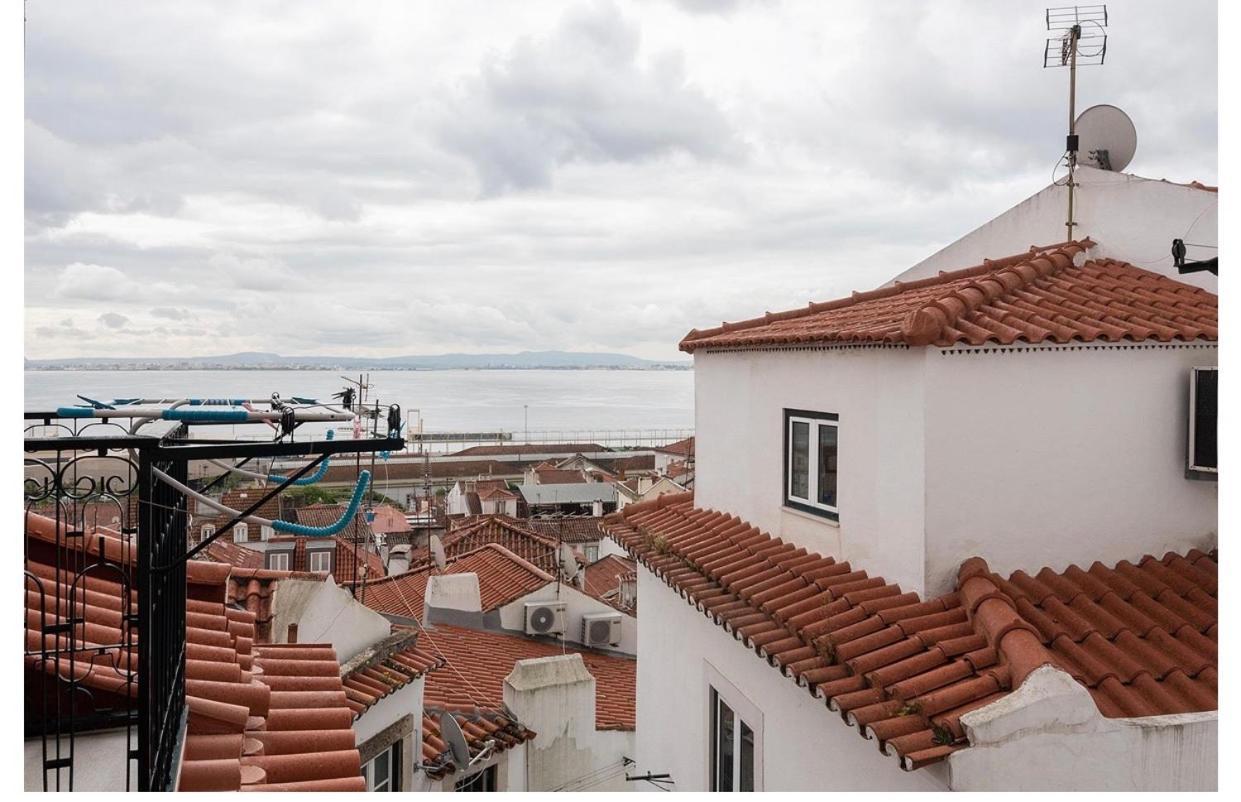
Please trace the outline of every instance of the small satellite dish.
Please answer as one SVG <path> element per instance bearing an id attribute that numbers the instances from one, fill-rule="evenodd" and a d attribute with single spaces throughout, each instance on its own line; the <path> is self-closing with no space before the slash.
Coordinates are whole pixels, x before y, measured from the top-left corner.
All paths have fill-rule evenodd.
<path id="1" fill-rule="evenodd" d="M 453 716 L 447 712 L 442 712 L 439 718 L 441 735 L 448 745 L 454 764 L 459 768 L 467 768 L 470 764 L 469 748 L 463 732 L 460 726 Z"/>
<path id="2" fill-rule="evenodd" d="M 1137 143 L 1136 129 L 1133 122 L 1125 112 L 1113 105 L 1101 104 L 1087 109 L 1080 114 L 1075 123 L 1075 131 L 1079 138 L 1078 153 L 1078 164 L 1115 172 L 1122 171 L 1131 161 L 1136 151 Z"/>
<path id="3" fill-rule="evenodd" d="M 559 552 L 559 560 L 562 577 L 567 581 L 572 582 L 577 575 L 580 568 L 575 555 L 571 547 L 567 544 L 562 543 Z"/>
<path id="4" fill-rule="evenodd" d="M 435 565 L 438 570 L 443 571 L 446 566 L 446 553 L 442 542 L 438 535 L 432 533 L 429 537 L 429 548 Z"/>

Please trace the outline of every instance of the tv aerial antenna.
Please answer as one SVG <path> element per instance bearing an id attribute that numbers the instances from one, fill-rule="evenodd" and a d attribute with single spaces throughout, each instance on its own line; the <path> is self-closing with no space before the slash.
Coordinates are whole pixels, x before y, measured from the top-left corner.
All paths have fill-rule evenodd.
<path id="1" fill-rule="evenodd" d="M 1045 41 L 1044 68 L 1068 67 L 1069 71 L 1069 88 L 1068 131 L 1065 156 L 1068 166 L 1068 213 L 1066 221 L 1067 240 L 1074 239 L 1075 172 L 1078 160 L 1079 144 L 1076 109 L 1076 73 L 1079 66 L 1102 65 L 1106 56 L 1108 15 L 1106 5 L 1047 8 L 1045 16 L 1047 31 L 1052 34 Z"/>

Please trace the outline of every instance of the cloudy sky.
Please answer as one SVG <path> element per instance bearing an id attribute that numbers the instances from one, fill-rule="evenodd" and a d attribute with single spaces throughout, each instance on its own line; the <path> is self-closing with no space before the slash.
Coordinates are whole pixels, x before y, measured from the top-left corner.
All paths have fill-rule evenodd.
<path id="1" fill-rule="evenodd" d="M 566 2 L 81 2 L 28 0 L 26 40 L 26 357 L 223 354 L 242 350 L 369 355 L 550 349 L 614 351 L 671 359 L 685 331 L 873 287 L 1048 184 L 1064 142 L 1067 72 L 1041 69 L 1044 2 L 673 0 Z M 1078 108 L 1101 102 L 1119 104 L 1136 120 L 1140 146 L 1130 170 L 1148 177 L 1216 181 L 1216 3 L 1112 1 L 1108 64 L 1081 72 Z"/>

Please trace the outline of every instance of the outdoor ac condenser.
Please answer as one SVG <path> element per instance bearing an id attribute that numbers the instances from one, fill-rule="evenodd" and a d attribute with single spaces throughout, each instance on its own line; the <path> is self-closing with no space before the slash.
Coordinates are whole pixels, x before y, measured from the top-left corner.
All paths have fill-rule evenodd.
<path id="1" fill-rule="evenodd" d="M 619 646 L 622 636 L 622 613 L 595 613 L 583 615 L 581 642 L 587 646 Z"/>
<path id="2" fill-rule="evenodd" d="M 525 630 L 528 635 L 563 635 L 565 628 L 566 606 L 564 602 L 526 602 L 525 607 Z"/>

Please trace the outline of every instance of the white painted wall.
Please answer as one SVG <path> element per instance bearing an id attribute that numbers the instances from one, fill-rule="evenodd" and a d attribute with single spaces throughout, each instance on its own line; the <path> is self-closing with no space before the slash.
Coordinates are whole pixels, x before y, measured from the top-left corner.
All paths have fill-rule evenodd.
<path id="1" fill-rule="evenodd" d="M 629 553 L 610 537 L 602 537 L 598 544 L 599 546 L 598 558 L 600 559 L 613 554 L 627 558 L 629 558 Z"/>
<path id="2" fill-rule="evenodd" d="M 405 716 L 413 714 L 416 731 L 420 725 L 423 709 L 425 677 L 420 676 L 397 691 L 383 698 L 364 712 L 362 716 L 354 721 L 353 727 L 357 744 L 362 744 Z"/>
<path id="3" fill-rule="evenodd" d="M 336 651 L 338 662 L 343 663 L 374 643 L 388 636 L 391 631 L 391 623 L 378 613 L 357 602 L 348 591 L 337 586 L 331 579 L 321 580 L 282 579 L 278 584 L 273 604 L 272 638 L 275 643 L 286 643 L 289 623 L 298 623 L 297 641 L 301 643 L 330 643 Z"/>
<path id="4" fill-rule="evenodd" d="M 566 641 L 580 644 L 583 616 L 596 613 L 619 614 L 622 619 L 622 637 L 619 645 L 606 650 L 628 655 L 637 655 L 638 638 L 637 634 L 638 624 L 636 617 L 625 614 L 568 584 L 551 582 L 536 590 L 531 592 L 500 608 L 501 627 L 524 634 L 525 627 L 525 603 L 532 602 L 561 601 L 566 604 L 566 631 L 564 637 Z"/>
<path id="5" fill-rule="evenodd" d="M 947 790 L 946 767 L 935 765 L 908 773 L 829 709 L 688 604 L 646 569 L 639 567 L 639 592 L 644 617 L 661 622 L 660 627 L 645 627 L 640 631 L 637 696 L 637 764 L 630 773 L 672 773 L 676 791 L 700 791 L 708 789 L 708 674 L 713 668 L 753 707 L 761 709 L 762 724 L 752 724 L 761 743 L 762 791 L 803 791 Z M 699 438 L 700 455 L 706 439 Z"/>
<path id="6" fill-rule="evenodd" d="M 137 765 L 127 760 L 126 730 L 120 729 L 76 734 L 74 741 L 74 765 L 72 790 L 69 785 L 69 769 L 59 770 L 59 788 L 57 784 L 57 771 L 47 772 L 48 791 L 74 791 L 117 792 L 126 790 L 126 771 L 129 770 L 131 787 L 136 790 L 138 786 Z M 43 752 L 42 738 L 35 737 L 24 740 L 24 791 L 44 791 Z M 54 758 L 55 738 L 48 736 L 49 758 Z M 62 743 L 62 756 L 69 757 L 69 742 L 66 735 Z"/>
<path id="7" fill-rule="evenodd" d="M 821 554 L 846 559 L 909 590 L 921 590 L 923 582 L 923 437 L 925 349 L 865 348 L 695 354 L 696 456 L 696 506 L 730 512 L 767 532 Z M 786 407 L 839 414 L 840 524 L 783 507 L 783 411 Z"/>
<path id="8" fill-rule="evenodd" d="M 1216 790 L 1218 774 L 1218 716 L 1217 712 L 1183 714 L 1130 719 L 1108 719 L 1100 715 L 1087 690 L 1065 673 L 1047 665 L 1033 672 L 1017 691 L 986 707 L 961 717 L 972 746 L 948 757 L 952 790 L 975 791 L 1193 791 Z"/>
<path id="9" fill-rule="evenodd" d="M 525 725 L 539 734 L 527 745 L 528 787 L 534 791 L 582 790 L 595 791 L 627 790 L 623 775 L 623 758 L 632 752 L 632 734 L 596 731 L 596 681 L 586 668 L 578 653 L 519 661 L 504 682 L 504 702 Z"/>
<path id="10" fill-rule="evenodd" d="M 1080 185 L 1075 198 L 1076 238 L 1090 237 L 1099 245 L 1090 255 L 1122 260 L 1218 293 L 1217 277 L 1205 272 L 1179 276 L 1170 256 L 1171 241 L 1179 237 L 1190 243 L 1218 245 L 1218 194 L 1182 185 L 1083 167 L 1076 173 Z M 894 280 L 908 281 L 933 276 L 942 270 L 955 270 L 980 264 L 984 258 L 994 259 L 1026 251 L 1030 246 L 1050 244 L 1067 240 L 1065 224 L 1067 213 L 1067 188 L 1051 185 L 899 275 Z M 1219 255 L 1215 250 L 1189 248 L 1189 259 L 1204 259 Z"/>
<path id="11" fill-rule="evenodd" d="M 1076 350 L 1029 350 L 1007 353 L 946 354 L 927 348 L 926 393 L 926 517 L 927 593 L 950 591 L 962 560 L 980 555 L 1003 576 L 1019 568 L 1033 573 L 1047 564 L 1059 572 L 1073 562 L 1086 568 L 1097 559 L 1109 565 L 1119 560 L 1215 546 L 1218 483 L 1185 478 L 1189 377 L 1191 366 L 1217 364 L 1217 349 L 1212 347 L 1121 349 L 1083 346 Z"/>

